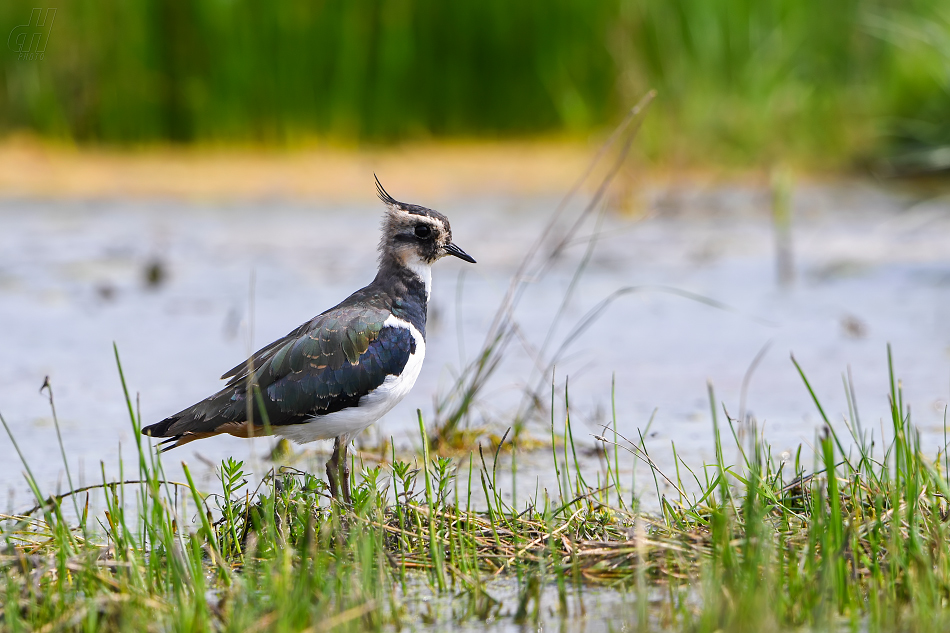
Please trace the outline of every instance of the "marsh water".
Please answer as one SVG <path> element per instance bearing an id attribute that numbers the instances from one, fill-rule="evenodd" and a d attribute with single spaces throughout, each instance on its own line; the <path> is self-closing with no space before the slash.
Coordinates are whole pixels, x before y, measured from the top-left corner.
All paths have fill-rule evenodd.
<path id="1" fill-rule="evenodd" d="M 926 453 L 935 454 L 944 444 L 945 405 L 950 395 L 950 199 L 859 182 L 799 185 L 793 189 L 791 233 L 794 280 L 778 284 L 770 191 L 757 185 L 707 186 L 692 184 L 643 186 L 629 212 L 610 209 L 582 225 L 548 274 L 528 286 L 516 313 L 518 335 L 477 401 L 473 423 L 504 431 L 527 386 L 538 384 L 537 359 L 571 338 L 555 372 L 555 420 L 562 424 L 564 380 L 569 379 L 574 438 L 592 448 L 615 407 L 618 432 L 631 439 L 646 430 L 645 444 L 660 467 L 673 468 L 672 443 L 684 461 L 698 466 L 714 457 L 707 382 L 713 384 L 718 404 L 738 414 L 744 378 L 757 354 L 766 350 L 749 378 L 744 409 L 753 414 L 776 455 L 812 443 L 822 421 L 789 356 L 794 353 L 837 429 L 843 433 L 848 409 L 841 377 L 851 368 L 862 426 L 879 441 L 888 411 L 887 343 Z M 346 297 L 374 276 L 380 205 L 325 206 L 277 199 L 232 203 L 197 203 L 172 200 L 66 200 L 4 199 L 0 208 L 0 408 L 45 493 L 67 488 L 44 381 L 48 375 L 73 476 L 86 484 L 119 476 L 121 454 L 127 473 L 134 463 L 134 442 L 113 353 L 114 341 L 145 424 L 158 421 L 219 389 L 219 376 L 254 350 Z M 431 421 L 434 403 L 478 351 L 512 276 L 559 201 L 555 198 L 485 197 L 420 201 L 450 216 L 456 242 L 478 260 L 477 266 L 446 259 L 435 266 L 425 365 L 414 391 L 370 432 L 406 449 L 418 444 L 417 408 Z M 182 459 L 202 472 L 204 485 L 211 485 L 213 464 L 230 455 L 244 460 L 261 473 L 274 440 L 221 437 L 189 444 L 164 456 L 169 476 L 177 480 Z M 5 509 L 22 510 L 32 502 L 11 443 L 4 435 L 0 440 L 0 481 L 9 493 Z M 549 452 L 519 455 L 518 485 L 529 492 L 551 483 Z M 593 236 L 596 244 L 558 327 L 542 349 L 552 320 Z M 613 291 L 634 286 L 642 289 L 614 300 L 582 334 L 571 337 L 572 327 Z M 549 437 L 550 415 L 546 413 L 527 427 L 534 436 Z M 553 234 L 563 238 L 583 200 L 579 201 Z M 602 468 L 594 452 L 581 451 L 585 469 Z M 634 460 L 623 452 L 621 468 L 630 474 Z M 690 298 L 657 287 L 692 293 Z"/>

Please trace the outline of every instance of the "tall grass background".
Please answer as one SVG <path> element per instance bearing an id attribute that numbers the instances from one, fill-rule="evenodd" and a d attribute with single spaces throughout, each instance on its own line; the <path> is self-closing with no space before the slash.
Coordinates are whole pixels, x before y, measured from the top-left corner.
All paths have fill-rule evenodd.
<path id="1" fill-rule="evenodd" d="M 276 3 L 156 0 L 133 3 L 75 0 L 58 8 L 44 60 L 22 61 L 9 49 L 0 57 L 0 133 L 26 131 L 61 140 L 125 145 L 162 142 L 293 145 L 325 140 L 338 143 L 392 142 L 445 137 L 479 138 L 549 134 L 582 137 L 603 128 L 649 88 L 659 91 L 656 112 L 644 130 L 644 150 L 650 159 L 675 165 L 716 162 L 741 164 L 795 161 L 818 165 L 844 165 L 923 151 L 923 165 L 940 166 L 929 150 L 950 144 L 950 8 L 939 0 L 844 0 L 829 3 L 816 0 L 630 0 L 529 2 L 402 0 L 356 0 L 344 3 L 291 1 Z M 0 35 L 29 20 L 34 2 L 11 0 L 0 5 Z"/>

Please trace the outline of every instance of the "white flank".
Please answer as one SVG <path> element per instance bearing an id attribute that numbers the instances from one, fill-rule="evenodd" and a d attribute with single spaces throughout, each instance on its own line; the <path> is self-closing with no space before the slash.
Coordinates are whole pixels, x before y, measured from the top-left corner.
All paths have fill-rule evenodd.
<path id="1" fill-rule="evenodd" d="M 359 405 L 321 416 L 317 416 L 305 423 L 277 427 L 274 432 L 297 443 L 303 443 L 334 438 L 342 436 L 347 442 L 353 437 L 374 423 L 387 413 L 407 395 L 416 381 L 421 370 L 425 354 L 425 341 L 418 329 L 410 323 L 391 315 L 384 323 L 384 327 L 395 327 L 408 329 L 415 340 L 416 350 L 409 358 L 401 374 L 397 376 L 387 376 L 381 385 L 360 399 Z"/>

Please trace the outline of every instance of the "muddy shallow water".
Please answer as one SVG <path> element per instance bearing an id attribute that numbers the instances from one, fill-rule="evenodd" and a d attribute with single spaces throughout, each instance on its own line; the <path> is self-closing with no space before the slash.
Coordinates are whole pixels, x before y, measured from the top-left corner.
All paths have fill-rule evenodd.
<path id="1" fill-rule="evenodd" d="M 535 365 L 532 358 L 582 256 L 588 235 L 597 230 L 598 244 L 553 342 L 558 343 L 593 305 L 620 287 L 644 285 L 673 287 L 712 299 L 729 309 L 659 292 L 638 292 L 616 300 L 557 365 L 557 391 L 562 394 L 564 376 L 569 376 L 575 437 L 588 444 L 610 416 L 611 379 L 615 376 L 618 431 L 633 438 L 656 411 L 646 444 L 659 465 L 672 466 L 671 441 L 686 462 L 698 465 L 714 456 L 706 381 L 733 415 L 738 411 L 742 379 L 756 354 L 771 341 L 749 384 L 747 402 L 777 454 L 812 442 L 821 420 L 788 356 L 793 351 L 832 420 L 843 433 L 847 409 L 841 376 L 851 365 L 863 427 L 881 437 L 881 419 L 887 415 L 887 342 L 893 345 L 895 365 L 928 455 L 944 446 L 944 412 L 950 388 L 950 199 L 916 197 L 856 182 L 834 186 L 802 185 L 795 190 L 793 232 L 796 281 L 784 289 L 776 281 L 768 191 L 751 187 L 652 188 L 640 192 L 641 211 L 632 216 L 608 211 L 598 231 L 592 219 L 546 277 L 529 287 L 517 314 L 521 336 L 480 398 L 478 418 L 504 428 Z M 111 347 L 117 343 L 130 389 L 139 395 L 144 423 L 154 422 L 210 394 L 221 385 L 217 377 L 259 346 L 287 332 L 373 278 L 380 207 L 326 207 L 274 200 L 225 205 L 193 204 L 163 200 L 53 201 L 6 199 L 0 203 L 0 409 L 46 492 L 67 488 L 47 398 L 37 391 L 49 375 L 73 474 L 89 484 L 100 480 L 100 460 L 109 476 L 118 476 L 120 446 L 128 470 L 133 463 L 133 440 Z M 508 282 L 558 200 L 486 197 L 474 200 L 420 200 L 451 217 L 456 242 L 480 262 L 442 261 L 435 267 L 425 367 L 414 391 L 373 430 L 407 448 L 416 440 L 416 408 L 431 419 L 434 397 L 445 391 L 461 364 L 476 354 Z M 194 443 L 166 455 L 169 474 L 177 480 L 181 459 L 197 467 L 231 455 L 262 467 L 273 440 L 222 437 Z M 0 436 L 0 481 L 9 494 L 5 509 L 22 509 L 31 501 L 10 442 Z M 550 482 L 550 466 L 544 454 L 520 459 L 518 481 L 527 491 Z M 530 428 L 541 438 L 549 431 L 540 422 Z"/>

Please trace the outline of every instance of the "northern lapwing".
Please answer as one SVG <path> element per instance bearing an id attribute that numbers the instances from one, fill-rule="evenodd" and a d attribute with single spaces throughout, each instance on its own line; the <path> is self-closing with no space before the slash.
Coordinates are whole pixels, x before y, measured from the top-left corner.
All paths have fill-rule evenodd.
<path id="1" fill-rule="evenodd" d="M 350 504 L 347 446 L 355 436 L 381 418 L 406 396 L 418 378 L 425 354 L 425 329 L 433 263 L 449 254 L 475 264 L 475 260 L 453 243 L 449 220 L 439 212 L 424 207 L 400 202 L 390 196 L 376 179 L 377 193 L 386 208 L 379 248 L 378 273 L 373 281 L 344 300 L 256 353 L 221 376 L 228 381 L 221 391 L 178 413 L 142 429 L 144 435 L 166 438 L 163 450 L 224 433 L 244 438 L 274 433 L 300 443 L 335 438 L 333 454 L 327 464 L 328 483 L 332 496 Z"/>

